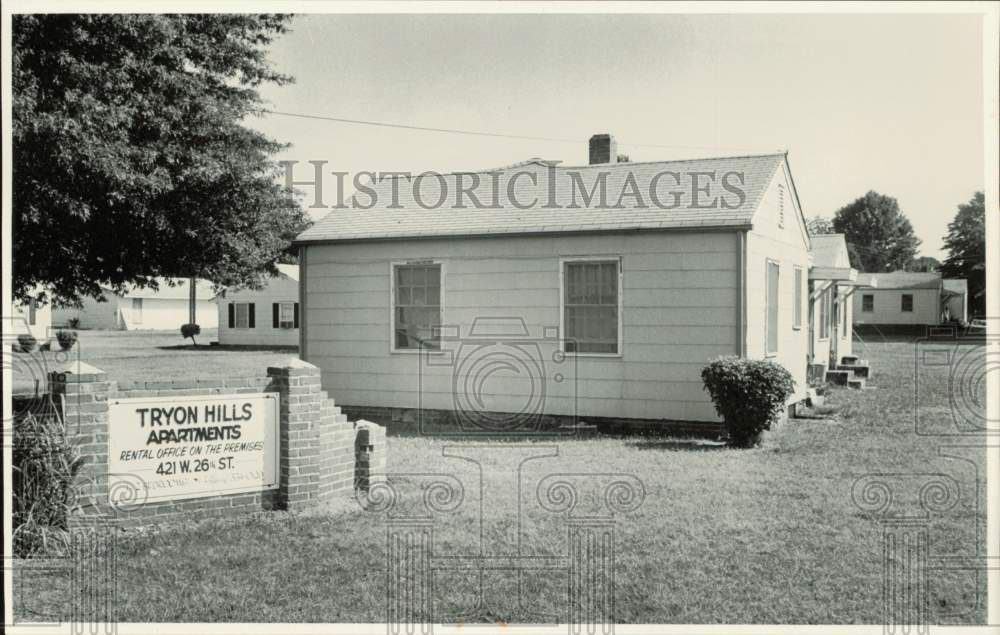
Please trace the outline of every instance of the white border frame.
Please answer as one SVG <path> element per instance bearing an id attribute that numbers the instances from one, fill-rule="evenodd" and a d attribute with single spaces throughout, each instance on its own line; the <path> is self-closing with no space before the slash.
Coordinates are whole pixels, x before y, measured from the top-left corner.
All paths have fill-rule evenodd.
<path id="1" fill-rule="evenodd" d="M 395 344 L 395 270 L 396 266 L 417 265 L 436 265 L 440 267 L 440 295 L 439 299 L 440 327 L 445 325 L 445 295 L 446 265 L 444 260 L 437 258 L 413 258 L 404 260 L 393 260 L 389 262 L 389 296 L 388 343 L 390 355 L 399 354 L 418 354 L 422 352 L 439 353 L 441 349 L 424 349 L 420 348 L 406 349 L 396 349 Z"/>
<path id="2" fill-rule="evenodd" d="M 565 256 L 559 258 L 559 350 L 561 354 L 577 357 L 612 358 L 624 358 L 623 317 L 623 298 L 624 294 L 623 283 L 623 255 L 589 255 L 587 256 Z M 565 348 L 566 335 L 565 322 L 565 266 L 569 263 L 585 263 L 587 262 L 616 262 L 618 266 L 618 287 L 617 310 L 618 314 L 617 327 L 618 353 L 567 352 Z"/>

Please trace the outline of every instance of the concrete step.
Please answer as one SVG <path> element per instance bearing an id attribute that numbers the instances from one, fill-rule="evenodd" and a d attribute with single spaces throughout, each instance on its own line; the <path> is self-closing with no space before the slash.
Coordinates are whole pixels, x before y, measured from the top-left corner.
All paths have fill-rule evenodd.
<path id="1" fill-rule="evenodd" d="M 828 370 L 825 374 L 825 379 L 827 383 L 842 386 L 847 386 L 849 382 L 853 379 L 853 375 L 852 371 L 842 370 Z"/>
<path id="2" fill-rule="evenodd" d="M 849 379 L 847 384 L 848 388 L 861 390 L 866 387 L 866 379 L 862 378 L 856 378 L 852 379 Z"/>
<path id="3" fill-rule="evenodd" d="M 840 361 L 841 365 L 857 365 L 861 361 L 859 357 L 852 355 L 847 356 L 842 356 Z"/>
<path id="4" fill-rule="evenodd" d="M 870 367 L 867 365 L 851 365 L 843 364 L 838 366 L 837 370 L 844 370 L 851 371 L 855 377 L 859 377 L 866 378 L 870 377 Z"/>

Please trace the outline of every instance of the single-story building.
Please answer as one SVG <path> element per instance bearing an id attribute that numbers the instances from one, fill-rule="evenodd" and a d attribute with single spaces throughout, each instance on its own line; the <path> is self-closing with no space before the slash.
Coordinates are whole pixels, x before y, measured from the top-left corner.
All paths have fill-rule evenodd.
<path id="1" fill-rule="evenodd" d="M 860 300 L 854 307 L 854 320 L 858 325 L 875 326 L 913 327 L 934 326 L 950 319 L 967 321 L 967 288 L 964 280 L 958 279 L 943 280 L 941 274 L 936 272 L 897 272 L 860 274 L 858 279 Z"/>
<path id="2" fill-rule="evenodd" d="M 809 318 L 811 326 L 809 363 L 824 367 L 817 371 L 817 377 L 824 377 L 826 369 L 834 369 L 841 365 L 842 358 L 853 356 L 853 297 L 859 276 L 859 272 L 851 267 L 845 236 L 840 234 L 811 235 L 811 265 L 809 274 L 810 290 Z"/>
<path id="3" fill-rule="evenodd" d="M 5 333 L 9 327 L 11 333 L 16 335 L 29 334 L 39 341 L 44 341 L 53 336 L 54 332 L 52 328 L 52 308 L 50 302 L 41 303 L 32 298 L 25 302 L 13 301 L 13 318 L 4 327 Z"/>
<path id="4" fill-rule="evenodd" d="M 299 265 L 277 264 L 279 273 L 268 280 L 262 289 L 227 289 L 217 296 L 218 307 L 219 343 L 223 345 L 256 345 L 297 347 L 299 343 Z"/>
<path id="5" fill-rule="evenodd" d="M 61 326 L 68 325 L 73 318 L 79 321 L 78 328 L 88 329 L 137 330 L 175 330 L 190 321 L 189 303 L 190 289 L 189 278 L 157 278 L 158 289 L 130 287 L 120 296 L 107 287 L 104 291 L 106 301 L 99 301 L 93 298 L 83 299 L 81 308 L 69 307 L 57 307 L 53 309 L 52 319 L 54 324 Z M 215 328 L 218 324 L 218 309 L 214 302 L 215 293 L 212 284 L 206 280 L 196 279 L 196 323 L 203 328 Z"/>
<path id="6" fill-rule="evenodd" d="M 299 356 L 321 368 L 323 386 L 344 408 L 394 421 L 438 411 L 481 422 L 490 429 L 529 426 L 537 416 L 712 422 L 720 421 L 699 376 L 708 361 L 723 354 L 772 359 L 789 369 L 797 384 L 793 401 L 803 398 L 806 387 L 809 239 L 786 153 L 643 163 L 620 162 L 611 136 L 595 135 L 590 142 L 590 164 L 576 167 L 538 159 L 493 170 L 420 178 L 388 177 L 371 184 L 372 196 L 360 194 L 298 236 L 302 314 Z"/>

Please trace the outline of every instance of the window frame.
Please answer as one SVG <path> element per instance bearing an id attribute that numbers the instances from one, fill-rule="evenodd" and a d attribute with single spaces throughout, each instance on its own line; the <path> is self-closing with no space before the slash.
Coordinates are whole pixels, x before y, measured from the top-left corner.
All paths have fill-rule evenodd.
<path id="1" fill-rule="evenodd" d="M 830 311 L 832 299 L 832 295 L 830 286 L 826 286 L 823 290 L 819 299 L 820 305 L 817 315 L 819 320 L 818 333 L 818 340 L 830 340 Z"/>
<path id="2" fill-rule="evenodd" d="M 802 328 L 804 315 L 807 311 L 804 311 L 803 302 L 809 291 L 804 288 L 806 281 L 806 277 L 804 273 L 804 268 L 800 266 L 793 266 L 793 283 L 795 287 L 794 299 L 795 305 L 793 313 L 793 322 L 792 326 L 793 330 L 801 330 Z"/>
<path id="3" fill-rule="evenodd" d="M 577 357 L 612 358 L 622 358 L 624 349 L 623 328 L 623 260 L 621 255 L 602 255 L 598 256 L 565 256 L 559 258 L 559 352 L 565 355 Z M 616 306 L 617 316 L 617 352 L 610 353 L 567 351 L 565 346 L 567 335 L 565 318 L 566 312 L 566 296 L 565 277 L 567 264 L 582 263 L 611 263 L 616 263 L 618 275 L 617 280 L 617 302 Z"/>
<path id="4" fill-rule="evenodd" d="M 250 311 L 249 307 L 251 303 L 249 302 L 233 302 L 234 308 L 234 323 L 233 330 L 250 330 L 249 321 Z M 245 306 L 245 326 L 239 326 L 239 306 Z"/>
<path id="5" fill-rule="evenodd" d="M 900 307 L 900 313 L 914 313 L 915 299 L 914 294 L 910 293 L 903 293 L 900 297 L 901 302 Z M 905 300 L 909 297 L 909 309 L 905 308 Z"/>
<path id="6" fill-rule="evenodd" d="M 779 354 L 781 337 L 779 328 L 780 324 L 780 291 L 781 269 L 780 262 L 770 258 L 765 258 L 765 309 L 764 313 L 765 337 L 764 347 L 765 353 L 765 357 L 774 357 Z M 770 327 L 770 309 L 769 305 L 771 292 L 770 269 L 771 264 L 775 266 L 777 270 L 777 285 L 775 297 L 776 336 L 775 349 L 770 351 L 769 333 Z"/>
<path id="7" fill-rule="evenodd" d="M 278 316 L 278 330 L 295 330 L 295 301 L 279 301 L 277 304 L 279 305 Z M 286 322 L 283 319 L 283 311 L 287 306 L 289 309 L 289 318 L 287 322 L 287 326 L 285 326 Z"/>
<path id="8" fill-rule="evenodd" d="M 431 258 L 416 258 L 404 260 L 394 260 L 389 262 L 389 318 L 388 322 L 389 350 L 390 354 L 442 354 L 443 348 L 396 348 L 395 318 L 396 304 L 396 268 L 400 266 L 438 266 L 440 270 L 439 285 L 439 336 L 445 325 L 445 296 L 446 264 L 443 260 Z"/>
<path id="9" fill-rule="evenodd" d="M 874 313 L 874 294 L 866 293 L 862 295 L 862 306 L 861 313 Z M 870 300 L 870 306 L 866 307 L 866 300 Z"/>

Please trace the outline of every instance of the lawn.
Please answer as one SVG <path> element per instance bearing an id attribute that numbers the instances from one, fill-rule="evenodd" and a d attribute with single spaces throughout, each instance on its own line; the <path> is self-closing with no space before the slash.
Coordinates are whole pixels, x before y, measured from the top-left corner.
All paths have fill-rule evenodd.
<path id="1" fill-rule="evenodd" d="M 435 515 L 433 555 L 509 555 L 519 543 L 522 555 L 566 555 L 566 517 L 542 508 L 535 487 L 546 475 L 575 473 L 592 476 L 560 477 L 578 484 L 578 515 L 605 509 L 600 495 L 613 474 L 633 475 L 643 483 L 644 499 L 637 509 L 615 515 L 615 621 L 621 623 L 702 623 L 877 624 L 882 622 L 882 529 L 851 499 L 856 480 L 867 476 L 896 483 L 891 511 L 903 515 L 919 512 L 921 474 L 942 473 L 960 486 L 957 503 L 928 517 L 931 557 L 973 556 L 984 551 L 985 485 L 977 480 L 986 458 L 984 449 L 943 449 L 949 439 L 915 434 L 915 407 L 940 423 L 950 419 L 948 369 L 944 366 L 916 367 L 920 354 L 911 342 L 868 344 L 859 352 L 873 363 L 872 388 L 862 391 L 836 390 L 830 398 L 838 413 L 825 420 L 790 420 L 767 433 L 763 447 L 738 451 L 677 439 L 651 437 L 595 438 L 485 444 L 434 438 L 389 436 L 389 474 L 446 473 L 461 482 L 465 493 L 458 507 Z M 378 622 L 387 620 L 386 518 L 346 499 L 326 509 L 305 513 L 270 513 L 124 534 L 118 542 L 116 601 L 121 621 L 195 621 Z M 566 617 L 566 571 L 535 571 L 518 575 L 501 569 L 478 577 L 471 572 L 439 571 L 433 577 L 434 620 L 444 622 L 552 622 Z M 968 624 L 985 622 L 985 576 L 974 571 L 932 572 L 929 579 L 930 622 Z M 65 575 L 19 566 L 17 615 L 30 618 L 28 605 L 50 615 L 67 606 Z M 426 477 L 396 477 L 401 492 L 420 498 Z M 983 351 L 967 345 L 960 357 L 974 361 Z M 524 462 L 528 455 L 545 452 L 550 445 L 558 455 Z M 476 462 L 445 455 L 481 452 Z M 131 359 L 125 368 L 139 369 L 144 363 Z"/>
<path id="2" fill-rule="evenodd" d="M 47 371 L 60 368 L 65 363 L 79 360 L 106 371 L 112 379 L 134 381 L 151 379 L 166 380 L 263 375 L 268 366 L 279 365 L 288 359 L 298 357 L 296 349 L 255 348 L 210 346 L 211 341 L 217 340 L 217 329 L 204 329 L 197 338 L 198 346 L 182 338 L 179 331 L 135 331 L 79 330 L 77 345 L 67 353 L 38 351 L 16 354 L 12 364 L 15 392 L 33 391 L 35 378 L 44 378 Z"/>

